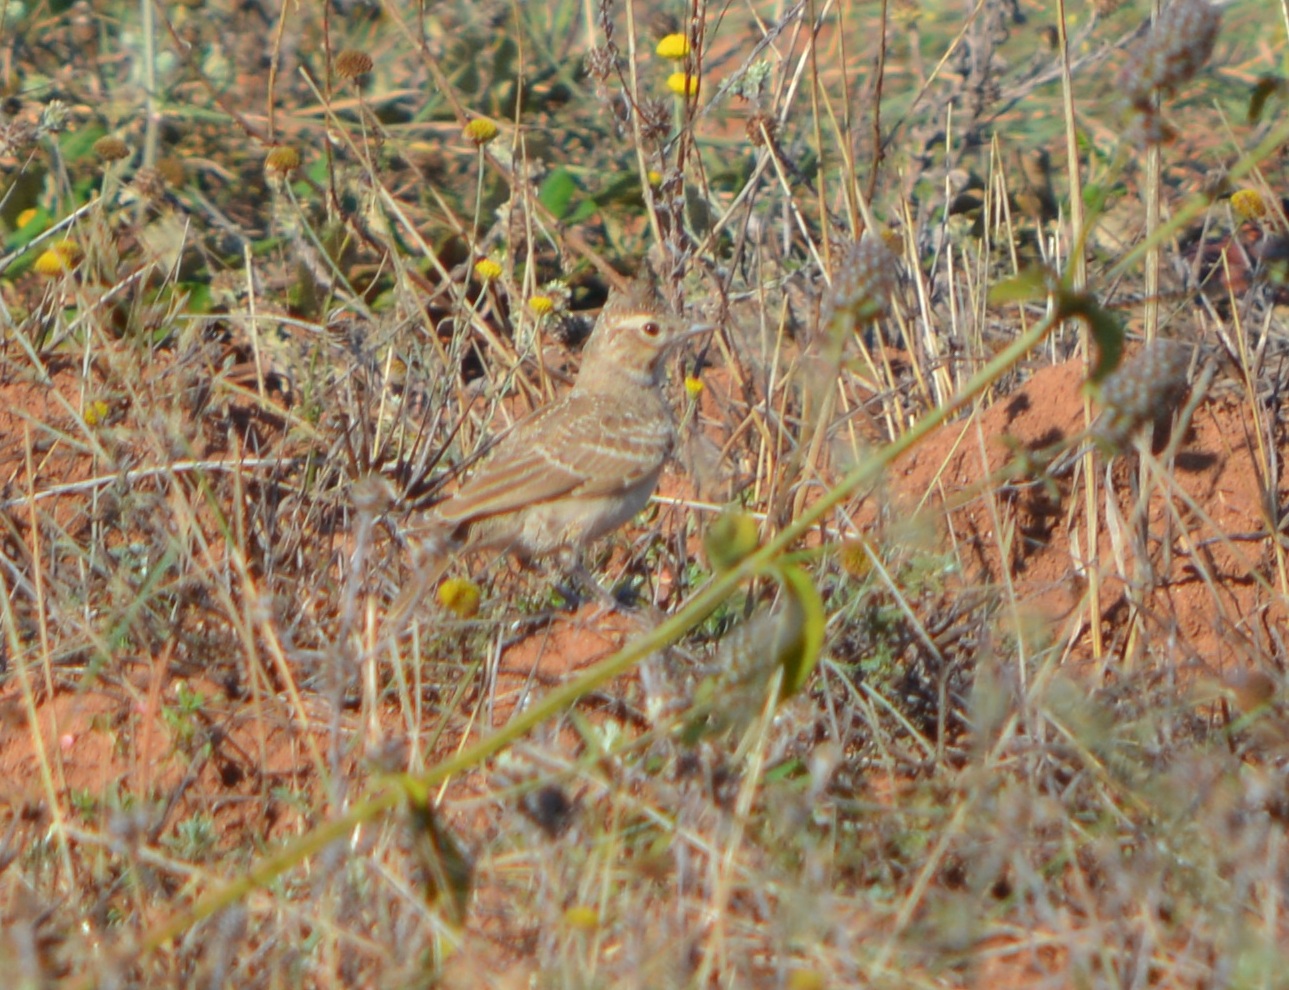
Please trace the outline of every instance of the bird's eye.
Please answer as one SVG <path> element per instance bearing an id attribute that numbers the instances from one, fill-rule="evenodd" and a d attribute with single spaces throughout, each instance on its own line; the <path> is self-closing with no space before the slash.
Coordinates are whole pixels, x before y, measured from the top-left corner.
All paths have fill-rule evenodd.
<path id="1" fill-rule="evenodd" d="M 661 334 L 662 330 L 660 324 L 654 321 L 649 321 L 642 326 L 642 331 L 648 338 L 656 338 Z"/>

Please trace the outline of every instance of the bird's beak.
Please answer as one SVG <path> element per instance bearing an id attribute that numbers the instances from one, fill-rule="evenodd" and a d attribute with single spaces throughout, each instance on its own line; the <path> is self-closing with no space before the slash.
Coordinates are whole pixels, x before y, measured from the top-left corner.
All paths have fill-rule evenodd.
<path id="1" fill-rule="evenodd" d="M 682 340 L 718 329 L 719 325 L 714 323 L 698 323 L 690 326 L 681 336 Z"/>

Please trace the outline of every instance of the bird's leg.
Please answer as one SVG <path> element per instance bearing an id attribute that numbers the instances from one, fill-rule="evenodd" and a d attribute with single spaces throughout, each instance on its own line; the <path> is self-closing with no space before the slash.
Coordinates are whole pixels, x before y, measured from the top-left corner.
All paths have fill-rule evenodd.
<path id="1" fill-rule="evenodd" d="M 605 588 L 585 566 L 579 553 L 571 552 L 562 563 L 565 574 L 583 588 L 601 606 L 600 614 L 615 612 L 628 617 L 636 624 L 646 629 L 656 626 L 665 617 L 650 602 L 636 599 L 632 588 L 632 600 L 628 600 L 625 593 L 615 593 Z"/>
<path id="2" fill-rule="evenodd" d="M 597 581 L 595 577 L 585 566 L 579 553 L 571 550 L 560 555 L 558 563 L 558 572 L 562 579 L 555 582 L 556 589 L 569 602 L 571 611 L 575 611 L 585 600 L 596 600 L 604 610 L 617 610 L 621 608 L 621 604 L 612 593 Z"/>

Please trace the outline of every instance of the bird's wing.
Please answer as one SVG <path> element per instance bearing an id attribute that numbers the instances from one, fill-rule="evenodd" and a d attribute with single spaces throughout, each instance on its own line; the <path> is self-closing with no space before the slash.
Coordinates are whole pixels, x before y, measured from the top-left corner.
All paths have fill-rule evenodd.
<path id="1" fill-rule="evenodd" d="M 658 469 L 670 449 L 671 437 L 641 415 L 628 411 L 606 411 L 595 396 L 573 394 L 565 401 L 538 411 L 505 435 L 454 496 L 437 507 L 440 518 L 455 525 L 522 509 L 527 506 L 566 497 L 599 497 L 624 492 Z"/>

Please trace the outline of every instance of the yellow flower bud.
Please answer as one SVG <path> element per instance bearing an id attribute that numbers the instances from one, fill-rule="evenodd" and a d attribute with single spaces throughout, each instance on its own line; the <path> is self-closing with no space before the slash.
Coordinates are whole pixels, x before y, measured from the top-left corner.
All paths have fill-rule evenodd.
<path id="1" fill-rule="evenodd" d="M 796 969 L 790 973 L 787 982 L 788 990 L 826 990 L 827 980 L 823 972 L 816 969 Z"/>
<path id="2" fill-rule="evenodd" d="M 599 925 L 599 914 L 594 908 L 587 905 L 572 905 L 564 913 L 564 922 L 571 928 L 586 931 L 594 931 Z"/>
<path id="3" fill-rule="evenodd" d="M 865 541 L 861 539 L 848 539 L 841 544 L 839 557 L 842 568 L 852 578 L 863 579 L 872 571 L 872 564 Z"/>
<path id="4" fill-rule="evenodd" d="M 297 170 L 301 163 L 301 158 L 297 149 L 288 145 L 280 145 L 273 148 L 266 157 L 265 164 L 265 172 L 272 179 L 284 179 Z"/>
<path id="5" fill-rule="evenodd" d="M 527 305 L 531 312 L 540 317 L 551 313 L 555 307 L 554 301 L 551 297 L 544 295 L 531 296 L 527 301 Z"/>
<path id="6" fill-rule="evenodd" d="M 484 146 L 496 138 L 498 134 L 498 127 L 490 118 L 480 117 L 470 121 L 464 128 L 464 136 L 477 146 Z"/>
<path id="7" fill-rule="evenodd" d="M 1230 200 L 1232 210 L 1241 220 L 1251 220 L 1260 218 L 1266 215 L 1267 207 L 1261 194 L 1256 189 L 1246 188 L 1237 191 L 1232 194 Z"/>
<path id="8" fill-rule="evenodd" d="M 106 402 L 102 400 L 95 400 L 86 407 L 83 415 L 83 419 L 87 426 L 93 427 L 104 422 L 109 414 L 110 408 Z"/>

